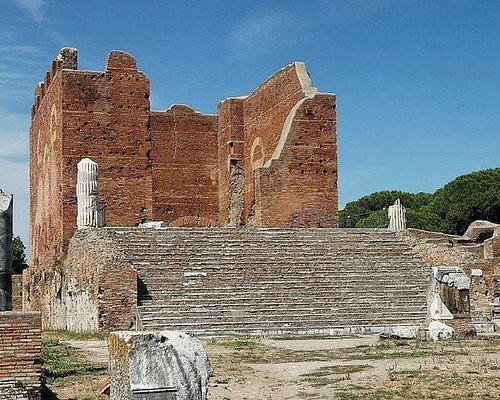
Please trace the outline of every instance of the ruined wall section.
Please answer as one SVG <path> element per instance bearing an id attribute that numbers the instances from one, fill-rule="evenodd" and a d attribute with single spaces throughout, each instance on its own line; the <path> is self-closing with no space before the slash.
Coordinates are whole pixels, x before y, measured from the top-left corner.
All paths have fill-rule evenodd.
<path id="1" fill-rule="evenodd" d="M 77 231 L 70 243 L 67 256 L 63 265 L 63 282 L 60 296 L 61 304 L 64 304 L 64 314 L 61 319 L 64 323 L 57 327 L 76 332 L 107 332 L 111 330 L 126 329 L 131 329 L 135 322 L 135 311 L 137 303 L 137 272 L 125 259 L 114 238 L 110 233 L 102 229 L 86 229 Z M 57 321 L 53 319 L 54 325 L 51 327 L 56 328 Z"/>
<path id="2" fill-rule="evenodd" d="M 30 236 L 32 265 L 49 265 L 63 254 L 76 228 L 76 187 L 77 164 L 82 157 L 89 157 L 100 165 L 101 199 L 105 209 L 107 224 L 117 226 L 133 226 L 152 217 L 152 201 L 149 126 L 149 81 L 143 73 L 138 71 L 134 58 L 123 52 L 111 52 L 108 58 L 105 72 L 77 71 L 77 54 L 75 49 L 63 49 L 56 59 L 44 82 L 39 85 L 35 92 L 30 140 L 31 192 L 31 221 Z"/>
<path id="3" fill-rule="evenodd" d="M 40 313 L 26 312 L 0 312 L 0 330 L 1 334 L 0 347 L 0 398 L 9 399 L 40 399 L 41 383 L 41 326 L 42 322 Z"/>
<path id="4" fill-rule="evenodd" d="M 63 156 L 63 169 L 64 183 L 62 188 L 63 206 L 63 234 L 64 244 L 68 243 L 76 228 L 76 190 L 77 164 L 82 157 L 88 157 L 99 165 L 100 177 L 100 201 L 105 206 L 106 224 L 112 226 L 133 226 L 151 218 L 151 175 L 149 125 L 149 98 L 150 88 L 149 81 L 145 75 L 137 70 L 135 59 L 125 52 L 112 51 L 108 58 L 105 72 L 73 71 L 63 71 L 63 83 L 62 110 L 64 123 Z"/>
<path id="5" fill-rule="evenodd" d="M 252 225 L 255 206 L 255 192 L 254 181 L 255 169 L 261 166 L 271 158 L 279 142 L 284 124 L 290 111 L 299 101 L 307 96 L 306 90 L 313 89 L 309 81 L 305 83 L 301 80 L 303 73 L 309 79 L 303 63 L 294 63 L 278 71 L 244 100 L 244 150 L 245 180 L 245 202 L 244 221 Z"/>
<path id="6" fill-rule="evenodd" d="M 489 322 L 492 317 L 492 303 L 499 294 L 498 287 L 500 263 L 500 258 L 485 258 L 485 243 L 475 243 L 462 244 L 458 243 L 459 236 L 437 233 L 414 229 L 409 229 L 401 233 L 408 243 L 412 245 L 416 254 L 432 267 L 459 267 L 472 279 L 469 293 L 472 319 L 475 324 Z M 481 271 L 480 275 L 472 275 L 472 269 Z"/>
<path id="7" fill-rule="evenodd" d="M 256 200 L 255 220 L 258 226 L 317 227 L 338 227 L 337 156 L 335 96 L 327 94 L 316 94 L 303 100 L 292 110 L 285 125 L 281 143 L 277 145 L 275 153 L 262 167 L 255 170 L 256 180 L 255 186 Z"/>
<path id="8" fill-rule="evenodd" d="M 41 310 L 43 317 L 43 329 L 65 329 L 77 332 L 105 332 L 118 329 L 129 329 L 135 324 L 135 310 L 137 303 L 137 274 L 135 269 L 127 263 L 113 238 L 104 229 L 86 229 L 77 231 L 69 243 L 67 255 L 64 261 L 36 269 L 29 268 L 23 272 L 23 295 L 24 309 Z"/>
<path id="9" fill-rule="evenodd" d="M 217 116 L 200 114 L 189 107 L 184 105 L 175 105 L 164 112 L 152 112 L 150 125 L 152 149 L 151 153 L 152 171 L 153 180 L 152 184 L 153 220 L 161 220 L 172 226 L 217 226 L 219 209 L 218 180 Z"/>
<path id="10" fill-rule="evenodd" d="M 245 183 L 244 142 L 244 120 L 243 99 L 231 98 L 223 101 L 219 103 L 218 112 L 218 149 L 219 171 L 219 226 L 225 226 L 236 227 L 243 224 Z"/>
<path id="11" fill-rule="evenodd" d="M 36 265 L 51 262 L 62 254 L 62 204 L 63 200 L 61 190 L 63 178 L 61 174 L 62 156 L 62 104 L 61 100 L 62 86 L 61 73 L 57 69 L 54 75 L 47 73 L 45 81 L 37 86 L 35 93 L 35 103 L 33 107 L 30 136 L 30 241 L 31 245 L 30 252 L 31 265 Z"/>

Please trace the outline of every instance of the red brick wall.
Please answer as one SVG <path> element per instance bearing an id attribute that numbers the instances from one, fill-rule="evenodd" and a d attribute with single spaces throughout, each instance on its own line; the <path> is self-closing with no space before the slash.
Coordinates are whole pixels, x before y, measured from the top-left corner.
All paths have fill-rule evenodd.
<path id="1" fill-rule="evenodd" d="M 297 72 L 297 64 L 291 64 L 276 73 L 244 100 L 244 154 L 245 176 L 245 206 L 244 221 L 248 220 L 253 211 L 253 205 L 255 200 L 254 183 L 254 171 L 255 163 L 262 165 L 266 161 L 270 159 L 280 139 L 284 123 L 290 111 L 297 102 L 305 97 L 304 89 Z"/>
<path id="2" fill-rule="evenodd" d="M 143 73 L 138 72 L 133 57 L 121 52 L 111 52 L 108 58 L 106 71 L 102 73 L 79 71 L 63 71 L 64 90 L 62 94 L 64 127 L 63 154 L 63 220 L 64 242 L 67 243 L 76 229 L 76 188 L 77 164 L 82 157 L 88 157 L 99 164 L 100 198 L 106 205 L 106 219 L 109 226 L 134 226 L 143 219 L 151 218 L 151 180 L 150 147 L 148 127 L 149 123 L 149 81 Z"/>
<path id="3" fill-rule="evenodd" d="M 39 395 L 41 387 L 41 317 L 40 313 L 26 312 L 0 312 L 0 380 L 12 379 L 21 383 L 28 389 L 32 390 Z"/>
<path id="4" fill-rule="evenodd" d="M 55 71 L 51 83 L 37 90 L 32 122 L 30 146 L 31 160 L 31 264 L 47 264 L 63 253 L 76 228 L 76 187 L 77 163 L 84 157 L 89 157 L 100 165 L 100 198 L 107 206 L 106 216 L 109 225 L 120 226 L 132 226 L 144 219 L 151 218 L 151 174 L 149 132 L 149 80 L 136 67 L 134 58 L 122 52 L 113 52 L 108 57 L 106 71 L 102 73 L 67 69 Z"/>
<path id="5" fill-rule="evenodd" d="M 164 112 L 152 112 L 150 128 L 152 149 L 151 154 L 153 183 L 152 184 L 153 208 L 153 220 L 160 220 L 176 226 L 217 225 L 219 208 L 218 199 L 217 128 L 217 116 L 203 115 L 184 105 L 176 105 Z"/>
<path id="6" fill-rule="evenodd" d="M 31 194 L 30 209 L 30 226 L 31 264 L 45 263 L 62 253 L 62 205 L 63 199 L 61 191 L 62 178 L 61 174 L 62 164 L 62 145 L 61 90 L 61 74 L 57 73 L 52 81 L 37 88 L 37 110 L 32 119 L 30 142 L 30 190 Z"/>
<path id="7" fill-rule="evenodd" d="M 16 275 L 12 275 L 12 311 L 22 311 L 23 307 L 22 300 L 22 274 L 14 274 Z"/>
<path id="8" fill-rule="evenodd" d="M 234 186 L 238 184 L 231 175 L 231 169 L 237 167 L 244 168 L 244 124 L 243 99 L 227 99 L 220 103 L 218 109 L 218 153 L 219 175 L 219 226 L 237 226 L 243 224 L 242 220 L 244 209 L 244 187 L 236 193 Z M 244 185 L 244 176 L 241 176 L 242 186 Z"/>
<path id="9" fill-rule="evenodd" d="M 313 97 L 306 99 L 298 109 L 293 120 L 289 133 L 279 159 L 271 161 L 270 166 L 256 169 L 256 222 L 257 226 L 308 227 L 338 227 L 337 212 L 338 208 L 337 185 L 337 160 L 335 102 L 335 96 L 318 94 Z"/>
<path id="10" fill-rule="evenodd" d="M 151 112 L 149 100 L 150 85 L 146 76 L 137 70 L 135 58 L 123 52 L 110 52 L 104 72 L 77 71 L 76 50 L 65 52 L 56 60 L 43 85 L 37 88 L 33 112 L 30 144 L 31 158 L 31 264 L 51 265 L 63 254 L 76 228 L 76 164 L 85 156 L 98 163 L 100 170 L 100 199 L 106 206 L 106 221 L 108 226 L 133 226 L 147 220 L 162 220 L 173 226 L 253 225 L 258 226 L 337 226 L 337 176 L 335 108 L 335 96 L 320 94 L 313 88 L 304 65 L 300 63 L 291 64 L 279 71 L 247 97 L 223 101 L 218 108 L 220 116 L 199 114 L 186 106 L 177 105 L 164 112 Z M 269 162 L 280 143 L 279 159 Z M 295 115 L 298 105 L 303 113 Z"/>

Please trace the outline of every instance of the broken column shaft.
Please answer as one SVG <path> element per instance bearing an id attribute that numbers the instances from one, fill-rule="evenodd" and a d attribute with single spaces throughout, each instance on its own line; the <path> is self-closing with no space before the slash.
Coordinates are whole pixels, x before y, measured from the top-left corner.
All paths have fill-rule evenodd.
<path id="1" fill-rule="evenodd" d="M 12 249 L 13 215 L 13 195 L 5 193 L 0 188 L 0 311 L 12 310 Z"/>
<path id="2" fill-rule="evenodd" d="M 78 229 L 99 226 L 99 193 L 98 170 L 98 164 L 88 158 L 83 158 L 77 165 L 77 184 L 76 188 L 78 212 L 77 215 L 77 225 Z"/>

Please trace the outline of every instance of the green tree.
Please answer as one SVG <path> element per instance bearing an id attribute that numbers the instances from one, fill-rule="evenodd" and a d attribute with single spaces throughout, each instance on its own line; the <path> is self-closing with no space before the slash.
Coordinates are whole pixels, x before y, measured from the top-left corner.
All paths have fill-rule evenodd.
<path id="1" fill-rule="evenodd" d="M 344 209 L 339 212 L 340 227 L 375 228 L 388 226 L 387 208 L 395 202 L 399 198 L 407 211 L 408 226 L 413 228 L 433 230 L 436 227 L 441 228 L 442 222 L 439 216 L 434 214 L 430 215 L 430 211 L 426 209 L 432 200 L 432 195 L 428 193 L 411 193 L 399 191 L 380 191 L 361 198 L 353 202 L 348 203 Z"/>
<path id="2" fill-rule="evenodd" d="M 461 176 L 455 179 L 440 189 L 434 194 L 431 206 L 431 211 L 436 214 L 446 222 L 446 232 L 454 234 L 463 234 L 471 222 L 478 220 L 487 220 L 493 222 L 500 223 L 500 168 L 479 171 Z"/>
<path id="3" fill-rule="evenodd" d="M 14 274 L 21 274 L 26 265 L 26 261 L 25 248 L 24 244 L 19 236 L 13 237 L 12 250 L 13 255 L 12 264 L 12 269 Z"/>
<path id="4" fill-rule="evenodd" d="M 500 223 L 500 168 L 479 171 L 458 177 L 433 194 L 427 193 L 410 193 L 398 191 L 384 191 L 376 192 L 349 203 L 339 213 L 340 227 L 373 228 L 387 226 L 386 210 L 398 197 L 407 211 L 407 227 L 454 234 L 463 234 L 472 221 L 480 219 L 488 220 L 492 222 Z"/>

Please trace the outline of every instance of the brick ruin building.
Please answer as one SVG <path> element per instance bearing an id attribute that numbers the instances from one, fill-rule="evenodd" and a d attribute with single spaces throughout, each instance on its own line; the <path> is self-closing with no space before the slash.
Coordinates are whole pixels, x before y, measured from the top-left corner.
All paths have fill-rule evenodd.
<path id="1" fill-rule="evenodd" d="M 109 54 L 104 72 L 82 71 L 77 69 L 77 49 L 64 48 L 59 54 L 35 91 L 30 139 L 31 187 L 30 237 L 31 249 L 31 264 L 47 264 L 63 255 L 66 247 L 76 228 L 76 165 L 82 157 L 89 157 L 100 165 L 101 201 L 105 208 L 107 226 L 135 226 L 144 221 L 160 220 L 171 226 L 337 227 L 337 163 L 335 95 L 320 93 L 313 87 L 304 63 L 294 63 L 280 70 L 248 96 L 226 99 L 219 104 L 217 115 L 204 115 L 185 105 L 174 105 L 165 111 L 152 111 L 150 107 L 150 84 L 146 75 L 138 70 L 135 59 L 125 52 L 114 51 Z"/>
<path id="2" fill-rule="evenodd" d="M 78 71 L 76 49 L 64 48 L 35 92 L 30 140 L 31 188 L 30 267 L 23 274 L 23 309 L 42 311 L 44 326 L 79 331 L 108 331 L 118 329 L 175 329 L 207 334 L 234 333 L 347 333 L 380 332 L 402 325 L 415 330 L 440 316 L 456 318 L 448 323 L 463 333 L 470 332 L 471 314 L 480 325 L 491 320 L 491 304 L 500 294 L 493 281 L 500 261 L 500 227 L 483 243 L 467 242 L 468 246 L 454 247 L 459 238 L 417 231 L 337 229 L 337 159 L 335 95 L 319 93 L 313 86 L 303 63 L 294 63 L 281 69 L 248 96 L 226 99 L 219 104 L 217 115 L 203 115 L 184 105 L 174 105 L 165 111 L 151 111 L 149 99 L 149 79 L 137 69 L 134 58 L 123 52 L 110 52 L 104 72 Z M 105 216 L 106 227 L 76 230 L 77 212 L 76 190 L 77 162 L 88 157 L 99 165 L 101 213 Z M 154 229 L 137 227 L 147 221 L 164 221 L 166 228 Z M 453 276 L 461 284 L 454 287 L 443 282 Z M 475 276 L 470 279 L 451 267 L 458 267 Z M 469 307 L 469 292 L 474 304 Z"/>

